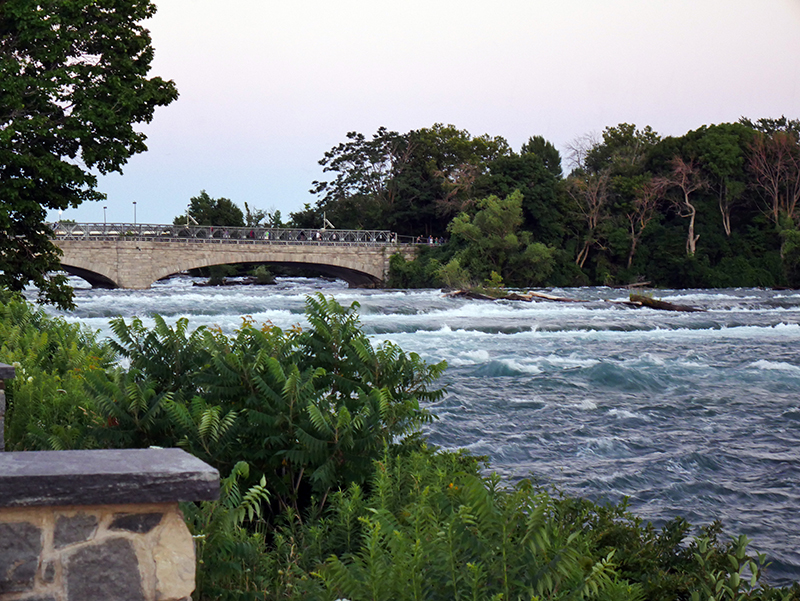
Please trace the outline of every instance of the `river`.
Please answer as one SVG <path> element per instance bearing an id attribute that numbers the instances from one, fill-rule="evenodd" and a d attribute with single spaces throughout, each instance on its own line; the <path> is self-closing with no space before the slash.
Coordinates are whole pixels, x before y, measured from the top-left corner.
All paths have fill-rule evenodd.
<path id="1" fill-rule="evenodd" d="M 766 553 L 772 564 L 767 581 L 780 585 L 800 578 L 800 292 L 747 289 L 656 291 L 658 299 L 701 307 L 705 312 L 679 313 L 624 307 L 628 292 L 607 288 L 580 288 L 548 291 L 583 302 L 489 302 L 445 298 L 439 290 L 352 290 L 344 282 L 282 277 L 276 286 L 195 287 L 190 277 L 177 277 L 142 291 L 78 289 L 76 312 L 58 314 L 109 335 L 108 318 L 119 315 L 147 318 L 156 312 L 171 320 L 187 315 L 191 326 L 216 325 L 230 333 L 245 315 L 283 327 L 301 324 L 305 295 L 320 291 L 343 303 L 359 302 L 362 325 L 375 341 L 390 340 L 432 362 L 446 360 L 450 366 L 441 382 L 449 392 L 430 408 L 440 417 L 428 430 L 430 441 L 445 448 L 462 448 L 491 457 L 492 467 L 509 480 L 529 476 L 593 500 L 629 498 L 632 511 L 658 524 L 679 515 L 698 526 L 720 518 L 728 535 L 747 534 L 753 541 L 750 549 Z"/>

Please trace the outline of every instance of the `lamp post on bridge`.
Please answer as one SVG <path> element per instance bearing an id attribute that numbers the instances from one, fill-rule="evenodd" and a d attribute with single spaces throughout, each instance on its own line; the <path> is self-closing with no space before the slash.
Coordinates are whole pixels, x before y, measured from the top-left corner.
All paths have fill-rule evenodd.
<path id="1" fill-rule="evenodd" d="M 137 203 L 138 202 L 134 201 L 132 202 L 133 206 L 134 218 L 133 223 L 135 226 L 137 222 L 136 211 L 136 207 Z"/>
<path id="2" fill-rule="evenodd" d="M 104 215 L 104 229 L 105 227 L 107 222 L 106 219 L 106 212 L 107 206 L 105 206 L 103 207 Z"/>

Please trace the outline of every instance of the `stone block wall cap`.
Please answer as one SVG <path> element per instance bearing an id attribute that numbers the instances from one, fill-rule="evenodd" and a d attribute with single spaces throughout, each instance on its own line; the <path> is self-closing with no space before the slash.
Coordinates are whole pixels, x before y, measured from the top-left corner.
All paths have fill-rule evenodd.
<path id="1" fill-rule="evenodd" d="M 15 369 L 13 366 L 2 363 L 0 363 L 0 380 L 14 379 L 15 375 Z"/>
<path id="2" fill-rule="evenodd" d="M 152 448 L 146 449 L 0 452 L 0 507 L 17 507 L 26 506 L 135 504 L 211 500 L 217 499 L 219 492 L 219 476 L 218 471 L 180 448 Z"/>

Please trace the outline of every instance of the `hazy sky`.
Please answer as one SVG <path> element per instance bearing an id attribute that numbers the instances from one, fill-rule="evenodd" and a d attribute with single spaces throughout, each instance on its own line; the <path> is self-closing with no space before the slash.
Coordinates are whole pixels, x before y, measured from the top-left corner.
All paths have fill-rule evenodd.
<path id="1" fill-rule="evenodd" d="M 149 152 L 133 157 L 121 175 L 110 175 L 99 180 L 108 202 L 87 204 L 63 213 L 66 219 L 101 222 L 106 205 L 108 221 L 132 221 L 135 200 L 138 223 L 166 223 L 185 210 L 190 198 L 204 189 L 213 197 L 228 197 L 241 207 L 281 210 L 284 217 L 316 198 L 307 191 L 322 174 L 317 161 L 352 129 L 370 136 L 381 125 L 401 133 L 442 122 L 472 133 L 504 136 L 516 151 L 531 135 L 542 135 L 561 149 L 576 137 L 624 122 L 650 126 L 662 135 L 680 135 L 706 124 L 737 121 L 740 117 L 800 117 L 800 0 L 403 0 L 157 0 L 158 14 L 145 25 L 151 30 L 156 54 L 152 74 L 175 80 L 181 96 L 174 104 L 157 110 L 153 122 L 141 129 L 147 133 Z"/>

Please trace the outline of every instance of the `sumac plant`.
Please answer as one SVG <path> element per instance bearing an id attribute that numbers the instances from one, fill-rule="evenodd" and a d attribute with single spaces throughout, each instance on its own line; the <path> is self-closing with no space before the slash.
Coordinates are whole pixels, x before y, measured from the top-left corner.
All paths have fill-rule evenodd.
<path id="1" fill-rule="evenodd" d="M 398 445 L 417 436 L 422 425 L 434 417 L 419 403 L 439 399 L 444 391 L 433 386 L 447 365 L 443 362 L 431 365 L 387 341 L 374 347 L 359 325 L 357 302 L 347 307 L 320 294 L 306 299 L 305 315 L 310 327 L 284 330 L 269 324 L 260 325 L 247 318 L 231 337 L 214 328 L 199 328 L 189 334 L 185 318 L 172 327 L 159 318 L 151 331 L 135 318 L 129 325 L 121 319 L 112 320 L 116 350 L 131 363 L 129 369 L 111 376 L 94 372 L 88 382 L 102 416 L 96 438 L 109 446 L 179 445 L 227 474 L 240 461 L 247 461 L 255 478 L 266 477 L 274 508 L 306 508 L 314 497 L 323 505 L 330 491 L 354 483 L 366 483 L 372 472 L 372 462 L 380 457 L 386 446 Z"/>

